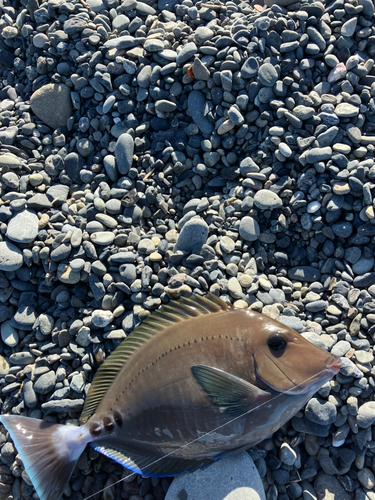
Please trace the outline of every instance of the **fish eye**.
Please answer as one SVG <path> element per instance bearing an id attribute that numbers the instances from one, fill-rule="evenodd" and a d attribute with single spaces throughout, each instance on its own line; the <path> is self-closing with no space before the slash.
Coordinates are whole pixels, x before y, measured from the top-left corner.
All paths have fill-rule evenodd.
<path id="1" fill-rule="evenodd" d="M 272 335 L 268 340 L 268 345 L 271 350 L 275 353 L 281 354 L 285 349 L 287 345 L 287 342 L 285 338 L 280 336 L 281 335 Z"/>

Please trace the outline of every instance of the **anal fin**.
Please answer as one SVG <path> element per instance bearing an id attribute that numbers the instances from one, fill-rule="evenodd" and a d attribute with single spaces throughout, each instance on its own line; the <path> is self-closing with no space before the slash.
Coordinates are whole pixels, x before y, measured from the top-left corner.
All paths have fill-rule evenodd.
<path id="1" fill-rule="evenodd" d="M 173 456 L 161 457 L 154 455 L 150 455 L 137 451 L 112 444 L 114 443 L 109 444 L 104 441 L 97 441 L 90 444 L 95 450 L 114 460 L 131 471 L 146 476 L 153 477 L 174 476 L 185 472 L 189 472 L 208 464 L 212 462 L 212 459 L 191 460 L 187 459 L 173 458 Z"/>

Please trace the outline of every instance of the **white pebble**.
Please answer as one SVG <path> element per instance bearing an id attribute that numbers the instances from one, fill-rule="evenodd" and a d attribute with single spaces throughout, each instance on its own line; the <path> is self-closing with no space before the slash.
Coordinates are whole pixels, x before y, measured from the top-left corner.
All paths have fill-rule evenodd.
<path id="1" fill-rule="evenodd" d="M 321 203 L 317 201 L 312 201 L 314 202 L 309 203 L 307 207 L 307 212 L 311 214 L 315 213 L 316 212 L 320 209 L 321 205 Z"/>

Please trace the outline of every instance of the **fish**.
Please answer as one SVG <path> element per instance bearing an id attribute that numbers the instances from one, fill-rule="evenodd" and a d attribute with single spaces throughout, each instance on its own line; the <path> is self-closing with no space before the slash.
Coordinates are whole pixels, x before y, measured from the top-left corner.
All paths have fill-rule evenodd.
<path id="1" fill-rule="evenodd" d="M 236 308 L 211 293 L 204 296 L 194 295 L 171 302 L 147 317 L 100 366 L 89 389 L 80 419 L 80 426 L 55 424 L 23 416 L 1 415 L 0 420 L 10 435 L 33 485 L 41 500 L 59 500 L 79 458 L 87 445 L 136 473 L 151 477 L 173 476 L 203 467 L 227 455 L 247 449 L 269 437 L 302 408 L 314 393 L 340 370 L 341 359 L 316 346 L 282 323 L 254 311 Z"/>

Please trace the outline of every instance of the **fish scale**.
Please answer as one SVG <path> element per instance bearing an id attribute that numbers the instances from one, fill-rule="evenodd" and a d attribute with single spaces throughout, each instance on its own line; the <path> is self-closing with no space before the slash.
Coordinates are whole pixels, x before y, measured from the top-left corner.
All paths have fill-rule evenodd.
<path id="1" fill-rule="evenodd" d="M 9 431 L 32 482 L 41 500 L 59 500 L 79 457 L 87 444 L 131 470 L 146 476 L 169 476 L 196 469 L 224 456 L 250 447 L 271 435 L 296 413 L 318 389 L 340 369 L 340 359 L 317 347 L 286 326 L 268 317 L 250 310 L 236 309 L 209 293 L 206 297 L 194 296 L 168 304 L 150 316 L 128 336 L 100 367 L 91 385 L 81 417 L 81 427 L 63 426 L 25 417 L 2 415 L 1 421 Z"/>

